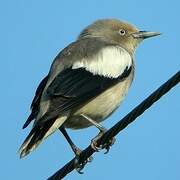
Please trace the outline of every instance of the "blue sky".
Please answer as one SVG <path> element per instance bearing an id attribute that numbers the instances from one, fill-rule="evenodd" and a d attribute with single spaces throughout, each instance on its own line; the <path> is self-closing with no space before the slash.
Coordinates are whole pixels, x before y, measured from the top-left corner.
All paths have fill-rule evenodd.
<path id="1" fill-rule="evenodd" d="M 41 0 L 38 1 L 34 0 L 29 1 L 17 0 L 16 1 L 8 0 L 4 1 L 0 0 L 0 47 L 1 51 L 0 55 L 1 101 L 1 124 L 0 137 L 1 147 L 0 151 L 1 167 L 0 179 L 12 180 L 10 179 L 44 180 L 71 159 L 73 155 L 68 145 L 61 134 L 58 131 L 49 138 L 35 151 L 27 157 L 20 160 L 17 152 L 19 147 L 31 128 L 30 127 L 25 130 L 21 128 L 29 113 L 29 107 L 36 88 L 41 79 L 46 75 L 53 59 L 61 49 L 76 39 L 79 32 L 86 26 L 96 20 L 102 18 L 115 18 L 124 20 L 130 22 L 143 30 L 149 30 L 162 32 L 161 36 L 146 40 L 141 44 L 136 53 L 136 72 L 135 79 L 127 97 L 122 105 L 103 125 L 108 128 L 114 124 L 140 102 L 170 77 L 180 69 L 180 45 L 179 47 L 180 36 L 179 7 L 180 5 L 178 0 L 167 1 L 165 0 L 153 0 L 149 1 L 139 0 L 130 1 L 108 0 L 85 0 L 74 1 L 56 0 L 51 1 Z M 180 86 L 178 85 L 147 111 L 132 124 L 117 136 L 117 139 L 109 154 L 105 155 L 102 152 L 95 154 L 93 162 L 84 168 L 84 176 L 73 172 L 64 179 L 101 179 L 105 180 L 112 179 L 120 179 L 127 180 L 134 179 L 159 180 L 180 179 L 179 167 L 180 165 L 180 125 L 179 112 Z M 69 130 L 70 135 L 79 147 L 84 148 L 88 145 L 90 140 L 99 132 L 93 127 L 79 131 L 73 131 Z"/>

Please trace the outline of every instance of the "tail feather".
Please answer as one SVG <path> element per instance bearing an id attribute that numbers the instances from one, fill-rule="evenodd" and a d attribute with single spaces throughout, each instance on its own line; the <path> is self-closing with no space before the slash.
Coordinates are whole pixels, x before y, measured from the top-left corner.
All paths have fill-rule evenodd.
<path id="1" fill-rule="evenodd" d="M 42 140 L 46 138 L 56 130 L 64 123 L 67 118 L 67 115 L 65 115 L 58 118 L 55 118 L 47 120 L 43 125 L 44 126 L 38 125 L 34 125 L 34 126 L 27 137 L 24 141 L 19 150 L 20 156 L 20 158 L 22 158 L 29 154 L 31 152 L 36 148 L 38 147 L 38 146 L 42 141 Z"/>
<path id="2" fill-rule="evenodd" d="M 23 158 L 24 157 L 34 150 L 41 142 L 43 140 L 45 135 L 51 127 L 53 125 L 54 121 L 55 120 L 51 120 L 47 121 L 43 127 L 38 126 L 34 126 L 32 130 L 31 130 L 29 134 L 21 146 L 19 150 L 20 154 L 20 158 Z"/>

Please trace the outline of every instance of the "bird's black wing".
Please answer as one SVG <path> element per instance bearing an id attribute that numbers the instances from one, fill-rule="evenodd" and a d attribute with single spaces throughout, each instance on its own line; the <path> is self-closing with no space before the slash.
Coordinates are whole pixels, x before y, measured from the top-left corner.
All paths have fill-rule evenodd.
<path id="1" fill-rule="evenodd" d="M 66 69 L 59 73 L 49 86 L 47 89 L 47 93 L 49 97 L 51 100 L 50 108 L 46 114 L 38 121 L 38 124 L 41 125 L 48 120 L 56 117 L 63 112 L 67 111 L 73 108 L 81 105 L 86 103 L 93 98 L 94 98 L 104 91 L 118 82 L 121 81 L 129 75 L 132 69 L 131 67 L 127 67 L 121 75 L 117 78 L 110 78 L 98 75 L 94 75 L 90 72 L 85 70 L 84 68 L 74 69 L 70 68 Z"/>
<path id="2" fill-rule="evenodd" d="M 23 126 L 23 129 L 27 127 L 32 120 L 36 118 L 39 112 L 40 105 L 41 99 L 42 94 L 47 83 L 47 82 L 51 81 L 52 75 L 53 73 L 50 72 L 55 72 L 55 73 L 61 69 L 61 67 L 69 65 L 72 66 L 74 62 L 76 60 L 84 58 L 86 56 L 90 56 L 88 55 L 94 53 L 96 54 L 102 47 L 112 45 L 108 42 L 104 41 L 100 41 L 99 38 L 94 38 L 92 39 L 85 39 L 76 41 L 72 43 L 59 53 L 55 59 L 50 70 L 49 75 L 44 78 L 39 85 L 36 91 L 35 96 L 32 102 L 31 107 L 31 113 L 27 120 Z M 65 97 L 65 94 L 62 96 L 57 97 L 58 101 L 54 98 L 52 98 L 54 95 L 59 93 L 54 92 L 56 94 L 50 93 L 49 93 L 50 98 L 47 97 L 47 101 L 50 100 L 49 102 L 51 102 L 51 98 L 52 100 L 52 105 L 45 114 L 49 115 L 51 110 L 52 110 L 52 115 L 55 110 L 55 105 L 53 104 L 63 104 L 67 106 L 68 102 L 71 105 L 74 99 L 71 98 L 67 100 L 61 97 Z M 60 83 L 55 83 L 60 79 L 65 78 L 65 81 L 68 82 L 67 76 L 74 76 L 76 73 L 76 70 L 68 72 L 69 71 L 64 70 L 60 72 L 60 74 L 54 80 L 51 84 L 48 90 L 50 92 L 54 90 L 51 90 L 56 86 L 60 86 L 62 87 Z M 41 119 L 37 121 L 41 122 Z M 80 73 L 76 74 L 79 75 L 80 77 Z M 72 89 L 73 91 L 73 87 L 71 87 Z M 75 80 L 74 83 L 72 84 L 75 84 Z M 96 44 L 96 46 L 93 45 Z"/>
<path id="3" fill-rule="evenodd" d="M 23 129 L 27 127 L 33 119 L 35 119 L 39 111 L 39 106 L 42 93 L 46 85 L 48 78 L 48 74 L 40 83 L 35 93 L 35 95 L 31 104 L 31 113 L 26 121 L 23 126 Z"/>

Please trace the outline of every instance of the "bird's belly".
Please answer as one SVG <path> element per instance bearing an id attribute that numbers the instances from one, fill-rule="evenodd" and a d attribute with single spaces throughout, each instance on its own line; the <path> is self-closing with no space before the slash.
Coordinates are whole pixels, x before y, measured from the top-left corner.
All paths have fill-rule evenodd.
<path id="1" fill-rule="evenodd" d="M 120 104 L 126 95 L 132 80 L 131 81 L 130 77 L 125 80 L 121 82 L 120 82 L 109 89 L 105 91 L 82 107 L 74 112 L 66 121 L 65 123 L 65 127 L 75 129 L 85 128 L 91 126 L 92 124 L 87 120 L 80 115 L 83 114 L 89 117 L 97 122 L 101 122 L 102 121 L 110 115 Z"/>

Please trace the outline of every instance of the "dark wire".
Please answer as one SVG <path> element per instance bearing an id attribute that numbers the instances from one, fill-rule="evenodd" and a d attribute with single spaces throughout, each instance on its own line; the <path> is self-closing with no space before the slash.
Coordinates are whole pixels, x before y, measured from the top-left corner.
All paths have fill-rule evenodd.
<path id="1" fill-rule="evenodd" d="M 125 128 L 131 123 L 146 110 L 155 102 L 160 99 L 163 95 L 167 93 L 169 90 L 180 82 L 180 71 L 179 71 L 167 81 L 142 102 L 130 112 L 123 118 L 105 133 L 97 143 L 97 145 L 102 145 L 107 143 L 105 142 L 107 142 L 115 136 L 121 131 Z M 63 167 L 59 170 L 53 175 L 49 178 L 47 179 L 50 180 L 59 180 L 63 178 L 69 173 L 75 169 L 75 158 L 74 158 L 70 161 Z M 90 144 L 86 149 L 81 152 L 79 159 L 79 163 L 81 163 L 88 159 L 95 151 L 92 148 Z"/>

